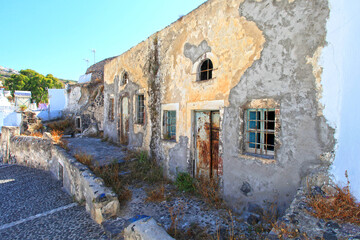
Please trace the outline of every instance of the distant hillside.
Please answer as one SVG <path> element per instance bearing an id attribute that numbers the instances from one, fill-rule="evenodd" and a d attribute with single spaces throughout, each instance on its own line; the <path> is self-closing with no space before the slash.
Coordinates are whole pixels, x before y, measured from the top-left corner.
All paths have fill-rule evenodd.
<path id="1" fill-rule="evenodd" d="M 77 81 L 71 80 L 61 79 L 59 78 L 60 81 L 64 84 L 69 84 L 70 85 L 77 84 Z"/>
<path id="2" fill-rule="evenodd" d="M 13 74 L 19 74 L 19 72 L 13 69 L 7 68 L 0 66 L 0 81 L 2 81 L 9 77 Z"/>
<path id="3" fill-rule="evenodd" d="M 0 80 L 1 82 L 5 80 L 5 79 L 9 77 L 13 74 L 19 74 L 19 71 L 12 69 L 0 66 Z M 63 79 L 58 79 L 64 84 L 70 84 L 70 85 L 78 83 L 76 82 L 78 81 Z"/>

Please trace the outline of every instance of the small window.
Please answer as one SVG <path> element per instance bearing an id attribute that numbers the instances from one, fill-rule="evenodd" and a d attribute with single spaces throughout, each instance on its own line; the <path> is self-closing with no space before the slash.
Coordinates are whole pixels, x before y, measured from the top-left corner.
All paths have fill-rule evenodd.
<path id="1" fill-rule="evenodd" d="M 245 147 L 247 152 L 250 153 L 273 157 L 275 148 L 275 109 L 247 109 L 246 112 L 246 140 Z"/>
<path id="2" fill-rule="evenodd" d="M 128 73 L 126 72 L 125 71 L 122 77 L 120 85 L 122 86 L 127 84 L 128 82 Z"/>
<path id="3" fill-rule="evenodd" d="M 81 130 L 81 117 L 79 116 L 78 115 L 75 119 L 75 125 L 77 130 Z"/>
<path id="4" fill-rule="evenodd" d="M 137 110 L 136 108 L 137 114 L 137 124 L 144 124 L 145 113 L 144 100 L 144 95 L 137 95 Z"/>
<path id="5" fill-rule="evenodd" d="M 212 79 L 213 65 L 212 61 L 209 59 L 207 59 L 201 63 L 199 71 L 199 79 L 200 81 Z"/>
<path id="6" fill-rule="evenodd" d="M 163 123 L 163 139 L 167 140 L 171 140 L 176 141 L 176 111 L 164 111 L 163 118 L 164 116 Z"/>
<path id="7" fill-rule="evenodd" d="M 109 121 L 114 121 L 114 98 L 110 98 L 109 107 L 109 112 L 108 117 Z"/>

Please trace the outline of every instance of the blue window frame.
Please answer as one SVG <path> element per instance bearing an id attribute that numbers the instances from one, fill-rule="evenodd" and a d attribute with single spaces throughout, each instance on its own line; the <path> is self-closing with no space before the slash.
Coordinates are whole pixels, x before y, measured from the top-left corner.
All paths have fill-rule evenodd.
<path id="1" fill-rule="evenodd" d="M 137 119 L 136 123 L 139 124 L 144 124 L 145 114 L 144 97 L 144 95 L 137 95 L 137 102 L 136 100 L 137 105 L 136 109 L 137 113 Z"/>
<path id="2" fill-rule="evenodd" d="M 274 155 L 275 145 L 275 109 L 247 109 L 246 112 L 246 151 L 250 153 L 272 156 Z"/>
<path id="3" fill-rule="evenodd" d="M 164 115 L 163 124 L 163 139 L 168 140 L 176 140 L 176 111 L 164 111 L 163 117 Z"/>

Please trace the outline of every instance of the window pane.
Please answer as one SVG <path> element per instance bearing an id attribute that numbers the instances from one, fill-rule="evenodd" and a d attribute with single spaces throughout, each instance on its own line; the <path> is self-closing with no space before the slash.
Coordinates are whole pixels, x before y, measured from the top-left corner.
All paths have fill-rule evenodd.
<path id="1" fill-rule="evenodd" d="M 268 111 L 266 112 L 265 113 L 265 121 L 266 119 L 265 125 L 265 129 L 270 130 L 275 130 L 275 111 Z"/>
<path id="2" fill-rule="evenodd" d="M 249 148 L 255 148 L 255 133 L 254 132 L 250 132 L 249 135 Z"/>
<path id="3" fill-rule="evenodd" d="M 256 112 L 254 111 L 250 111 L 249 114 L 249 120 L 257 120 L 256 116 Z"/>
<path id="4" fill-rule="evenodd" d="M 266 144 L 267 150 L 274 151 L 274 145 L 275 141 L 274 141 L 275 139 L 274 134 L 265 134 L 266 142 L 267 146 Z"/>

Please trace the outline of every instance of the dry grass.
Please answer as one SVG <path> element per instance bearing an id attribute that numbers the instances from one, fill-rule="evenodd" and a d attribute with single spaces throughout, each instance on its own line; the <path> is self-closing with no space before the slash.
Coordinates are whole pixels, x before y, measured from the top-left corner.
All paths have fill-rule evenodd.
<path id="1" fill-rule="evenodd" d="M 283 222 L 281 222 L 279 223 L 273 224 L 273 231 L 277 233 L 277 237 L 280 239 L 292 239 L 301 237 L 301 239 L 308 239 L 307 234 L 305 233 L 300 233 L 300 231 L 291 224 L 287 224 Z"/>
<path id="2" fill-rule="evenodd" d="M 77 152 L 74 156 L 77 160 L 78 161 L 83 164 L 87 166 L 91 167 L 93 159 L 93 156 L 89 154 L 87 154 L 83 152 L 79 151 L 80 152 Z"/>
<path id="3" fill-rule="evenodd" d="M 163 183 L 167 181 L 163 174 L 163 168 L 158 165 L 154 159 L 149 158 L 147 152 L 145 151 L 141 151 L 139 152 L 135 152 L 129 153 L 128 161 L 129 160 L 133 158 L 138 159 L 135 161 L 129 161 L 125 164 L 124 168 L 125 166 L 131 172 L 131 176 L 132 180 L 143 181 L 147 182 L 151 184 L 158 183 Z"/>
<path id="4" fill-rule="evenodd" d="M 307 201 L 309 205 L 314 211 L 310 212 L 310 214 L 318 218 L 325 219 L 336 220 L 340 222 L 346 222 L 355 224 L 360 225 L 360 203 L 356 202 L 354 197 L 350 191 L 350 183 L 348 177 L 347 171 L 346 170 L 345 175 L 347 179 L 347 185 L 343 189 L 336 185 L 336 190 L 335 194 L 326 193 L 327 196 L 318 195 L 314 196 L 308 195 Z"/>
<path id="5" fill-rule="evenodd" d="M 67 151 L 69 151 L 70 150 L 68 146 L 69 142 L 66 140 L 63 139 L 59 142 L 58 143 L 59 146 Z"/>
<path id="6" fill-rule="evenodd" d="M 42 138 L 43 136 L 43 134 L 39 132 L 34 132 L 30 134 L 30 136 Z"/>
<path id="7" fill-rule="evenodd" d="M 51 133 L 52 138 L 55 143 L 57 143 L 61 142 L 61 139 L 63 135 L 63 132 L 58 130 L 52 130 Z"/>
<path id="8" fill-rule="evenodd" d="M 219 179 L 217 178 L 208 178 L 201 176 L 202 177 L 198 177 L 195 181 L 195 185 L 196 191 L 205 201 L 211 205 L 215 206 L 217 208 L 221 208 L 223 205 L 223 200 L 220 193 L 219 184 Z"/>
<path id="9" fill-rule="evenodd" d="M 96 175 L 104 180 L 105 184 L 107 187 L 111 187 L 114 192 L 118 195 L 118 200 L 122 203 L 132 198 L 132 191 L 128 189 L 127 184 L 125 179 L 119 176 L 119 166 L 116 162 L 111 164 L 104 167 L 102 167 L 96 166 L 98 167 L 91 167 L 91 168 L 95 174 Z"/>
<path id="10" fill-rule="evenodd" d="M 69 129 L 70 129 L 74 130 L 75 128 L 74 123 L 75 122 L 68 118 L 67 119 L 51 122 L 47 124 L 47 127 L 53 130 L 57 130 L 63 132 Z"/>
<path id="11" fill-rule="evenodd" d="M 166 200 L 165 189 L 164 185 L 162 184 L 161 186 L 147 192 L 147 195 L 146 202 L 162 202 Z"/>
<path id="12" fill-rule="evenodd" d="M 173 237 L 177 239 L 178 239 L 178 234 L 177 229 L 178 231 L 178 226 L 179 222 L 183 219 L 184 215 L 184 209 L 186 205 L 187 204 L 182 201 L 179 201 L 179 203 L 172 206 L 170 206 L 166 205 L 167 208 L 169 212 L 171 220 L 171 224 L 167 232 Z"/>

